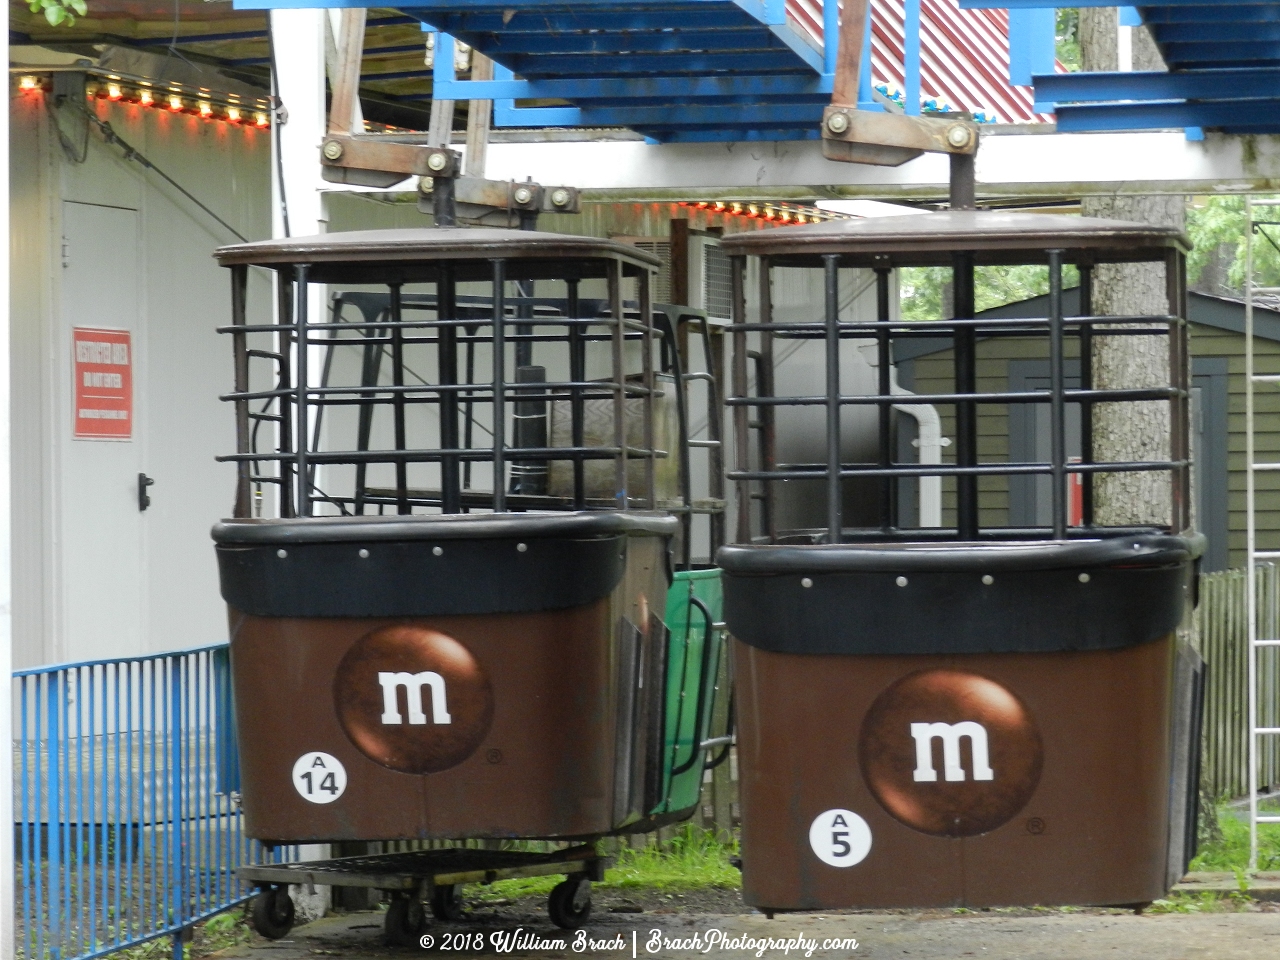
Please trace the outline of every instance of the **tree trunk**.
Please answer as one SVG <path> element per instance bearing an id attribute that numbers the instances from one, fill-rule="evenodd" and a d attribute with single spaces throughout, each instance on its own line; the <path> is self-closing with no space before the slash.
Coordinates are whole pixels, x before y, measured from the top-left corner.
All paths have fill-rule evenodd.
<path id="1" fill-rule="evenodd" d="M 1169 460 L 1170 406 L 1163 401 L 1095 405 L 1093 417 L 1094 455 L 1095 460 Z M 1168 524 L 1172 520 L 1170 475 L 1166 472 L 1097 474 L 1094 482 L 1095 522 L 1103 525 Z M 1169 383 L 1169 345 L 1167 337 L 1104 336 L 1095 338 L 1093 356 L 1093 385 L 1100 390 L 1165 386 Z M 1165 315 L 1169 308 L 1163 264 L 1116 264 L 1096 267 L 1093 279 L 1093 313 L 1097 315 Z M 1084 197 L 1081 206 L 1083 215 L 1153 224 L 1185 227 L 1185 199 L 1181 196 L 1115 196 Z M 1118 11 L 1114 8 L 1081 8 L 1080 13 L 1081 67 L 1090 71 L 1118 69 Z M 1164 70 L 1165 66 L 1145 26 L 1133 30 L 1133 70 Z"/>

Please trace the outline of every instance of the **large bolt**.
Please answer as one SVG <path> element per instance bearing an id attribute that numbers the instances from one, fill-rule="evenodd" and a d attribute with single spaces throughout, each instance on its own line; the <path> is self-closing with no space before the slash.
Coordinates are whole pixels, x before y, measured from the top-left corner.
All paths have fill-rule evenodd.
<path id="1" fill-rule="evenodd" d="M 827 119 L 826 125 L 829 131 L 836 134 L 841 134 L 848 130 L 849 126 L 849 118 L 846 113 L 838 112 L 830 115 Z"/>
<path id="2" fill-rule="evenodd" d="M 521 185 L 515 188 L 513 195 L 515 202 L 522 205 L 527 204 L 533 199 L 533 191 L 530 187 Z"/>
<path id="3" fill-rule="evenodd" d="M 570 203 L 571 197 L 569 191 L 564 188 L 557 188 L 552 192 L 550 200 L 553 206 L 560 207 L 566 206 Z"/>
<path id="4" fill-rule="evenodd" d="M 443 171 L 448 166 L 448 158 L 446 154 L 442 152 L 433 152 L 428 156 L 426 164 L 429 170 L 437 172 Z"/>
<path id="5" fill-rule="evenodd" d="M 342 143 L 336 140 L 329 140 L 323 144 L 323 155 L 327 160 L 334 161 L 338 160 L 343 154 L 344 148 Z"/>
<path id="6" fill-rule="evenodd" d="M 955 124 L 948 128 L 946 134 L 946 138 L 949 144 L 955 148 L 962 148 L 966 146 L 970 143 L 972 136 L 971 132 L 968 127 L 962 124 Z"/>

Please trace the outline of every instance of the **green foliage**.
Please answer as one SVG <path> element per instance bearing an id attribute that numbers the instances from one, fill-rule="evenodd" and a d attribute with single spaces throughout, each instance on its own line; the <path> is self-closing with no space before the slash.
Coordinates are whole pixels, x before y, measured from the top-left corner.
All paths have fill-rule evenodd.
<path id="1" fill-rule="evenodd" d="M 678 834 L 661 847 L 654 842 L 638 850 L 625 847 L 619 851 L 614 864 L 606 873 L 605 880 L 596 888 L 633 890 L 643 888 L 666 892 L 710 888 L 737 889 L 741 884 L 741 874 L 728 860 L 737 853 L 737 844 L 721 842 L 713 833 L 687 824 Z M 530 896 L 545 896 L 562 878 L 557 876 L 504 880 L 485 886 L 469 886 L 466 891 L 467 899 L 480 903 Z"/>
<path id="2" fill-rule="evenodd" d="M 1198 282 L 1205 266 L 1213 259 L 1222 245 L 1228 245 L 1232 259 L 1226 280 L 1233 290 L 1243 291 L 1246 267 L 1246 226 L 1245 199 L 1241 196 L 1212 196 L 1190 205 L 1187 216 L 1187 232 L 1195 248 L 1188 257 L 1188 279 L 1191 284 Z M 1260 208 L 1255 211 L 1255 220 L 1275 220 L 1278 226 L 1262 229 L 1255 235 L 1254 258 L 1256 283 L 1268 286 L 1280 284 L 1280 208 Z"/>
<path id="3" fill-rule="evenodd" d="M 1048 268 L 1044 266 L 1025 265 L 1009 267 L 978 267 L 975 271 L 975 304 L 977 312 L 1048 293 Z M 942 267 L 921 267 L 900 269 L 901 316 L 910 320 L 934 320 L 943 318 L 943 293 L 951 278 L 951 269 Z M 1063 271 L 1063 287 L 1077 286 L 1079 279 L 1075 266 L 1069 265 Z"/>
<path id="4" fill-rule="evenodd" d="M 1235 892 L 1225 895 L 1212 892 L 1189 893 L 1175 892 L 1165 898 L 1154 900 L 1146 912 L 1153 914 L 1174 914 L 1240 912 L 1248 910 L 1253 901 L 1247 895 Z"/>
<path id="5" fill-rule="evenodd" d="M 87 15 L 87 5 L 85 0 L 28 0 L 29 9 L 33 14 L 42 12 L 49 24 L 55 26 L 62 24 L 69 26 L 74 24 L 76 15 L 83 17 Z"/>
<path id="6" fill-rule="evenodd" d="M 1081 70 L 1081 57 L 1079 37 L 1079 9 L 1072 7 L 1059 7 L 1056 12 L 1055 49 L 1057 59 L 1072 73 Z"/>
<path id="7" fill-rule="evenodd" d="M 1242 871 L 1248 866 L 1249 854 L 1249 824 L 1229 809 L 1223 807 L 1218 810 L 1223 839 L 1221 843 L 1203 845 L 1190 867 L 1194 871 Z M 1258 869 L 1263 871 L 1280 869 L 1280 824 L 1259 824 L 1259 846 Z M 1280 812 L 1268 809 L 1268 813 Z"/>
<path id="8" fill-rule="evenodd" d="M 614 867 L 608 874 L 604 887 L 626 888 L 649 887 L 662 891 L 683 890 L 709 887 L 735 889 L 741 885 L 741 874 L 728 860 L 736 853 L 736 846 L 723 843 L 712 833 L 687 824 L 664 848 L 653 843 L 639 850 L 622 849 Z"/>

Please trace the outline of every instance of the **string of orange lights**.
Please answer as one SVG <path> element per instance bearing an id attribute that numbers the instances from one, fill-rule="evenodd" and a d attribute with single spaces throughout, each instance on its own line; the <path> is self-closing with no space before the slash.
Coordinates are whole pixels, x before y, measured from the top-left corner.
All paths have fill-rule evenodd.
<path id="1" fill-rule="evenodd" d="M 780 203 L 766 203 L 731 201 L 680 201 L 680 206 L 716 214 L 762 220 L 780 225 L 796 225 L 820 222 L 835 219 L 846 219 L 845 215 L 810 207 L 804 207 Z"/>
<path id="2" fill-rule="evenodd" d="M 202 88 L 192 88 L 176 83 L 163 83 L 142 78 L 102 72 L 89 68 L 82 71 L 89 76 L 85 86 L 85 99 L 129 103 L 174 113 L 198 116 L 206 120 L 252 126 L 264 129 L 270 127 L 270 102 L 266 99 L 251 100 Z M 39 95 L 52 90 L 52 73 L 31 70 L 18 74 L 17 90 L 23 95 Z"/>

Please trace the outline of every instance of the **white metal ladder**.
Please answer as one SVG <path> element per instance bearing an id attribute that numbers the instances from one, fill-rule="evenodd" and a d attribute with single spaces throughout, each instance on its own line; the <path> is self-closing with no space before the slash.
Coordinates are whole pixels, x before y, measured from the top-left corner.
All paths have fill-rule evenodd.
<path id="1" fill-rule="evenodd" d="M 1255 390 L 1258 384 L 1280 385 L 1280 375 L 1255 373 L 1254 338 L 1254 301 L 1258 294 L 1280 294 L 1280 288 L 1259 286 L 1254 281 L 1254 245 L 1257 223 L 1274 223 L 1280 232 L 1280 200 L 1257 200 L 1246 196 L 1245 359 L 1247 559 L 1247 625 L 1248 629 L 1247 682 L 1250 848 L 1249 872 L 1256 871 L 1258 858 L 1258 824 L 1263 823 L 1280 823 L 1280 815 L 1258 815 L 1259 749 L 1261 738 L 1280 735 L 1280 726 L 1261 726 L 1259 721 L 1262 651 L 1280 646 L 1275 614 L 1266 617 L 1267 631 L 1259 630 L 1258 564 L 1280 559 L 1280 549 L 1258 550 L 1256 533 L 1256 474 L 1261 471 L 1270 472 L 1280 471 L 1280 462 L 1257 462 L 1255 447 Z M 1260 221 L 1255 219 L 1256 208 L 1271 208 L 1274 212 Z M 1276 715 L 1276 705 L 1271 705 L 1268 715 Z"/>

